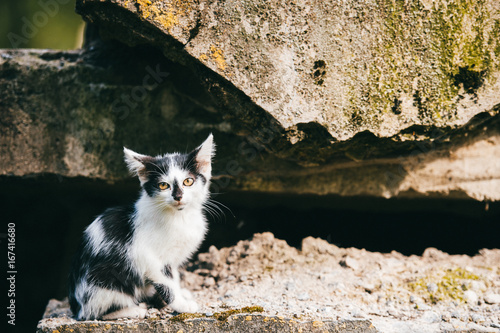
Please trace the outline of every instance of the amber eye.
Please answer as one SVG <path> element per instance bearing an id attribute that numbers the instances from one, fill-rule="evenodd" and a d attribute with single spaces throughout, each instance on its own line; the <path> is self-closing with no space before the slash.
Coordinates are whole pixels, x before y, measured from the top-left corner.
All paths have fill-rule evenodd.
<path id="1" fill-rule="evenodd" d="M 187 186 L 191 186 L 194 182 L 193 178 L 186 178 L 183 182 L 184 185 Z"/>
<path id="2" fill-rule="evenodd" d="M 165 190 L 171 187 L 170 186 L 168 183 L 164 182 L 160 182 L 158 185 L 158 186 L 160 189 L 161 190 Z"/>

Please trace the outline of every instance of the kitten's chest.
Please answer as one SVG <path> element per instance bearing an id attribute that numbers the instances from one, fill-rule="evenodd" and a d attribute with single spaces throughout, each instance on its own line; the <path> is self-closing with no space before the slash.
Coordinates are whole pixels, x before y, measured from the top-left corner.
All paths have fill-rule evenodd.
<path id="1" fill-rule="evenodd" d="M 175 219 L 167 220 L 162 223 L 158 223 L 152 224 L 147 228 L 138 231 L 140 235 L 136 240 L 135 246 L 141 247 L 146 252 L 145 255 L 154 257 L 164 263 L 168 263 L 175 266 L 182 264 L 197 249 L 204 237 L 206 230 L 206 223 L 202 214 L 194 214 L 185 214 L 176 216 Z"/>

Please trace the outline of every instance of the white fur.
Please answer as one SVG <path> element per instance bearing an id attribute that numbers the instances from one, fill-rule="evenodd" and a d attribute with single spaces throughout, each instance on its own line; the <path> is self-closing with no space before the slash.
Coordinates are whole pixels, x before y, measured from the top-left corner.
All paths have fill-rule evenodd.
<path id="1" fill-rule="evenodd" d="M 154 198 L 143 198 L 150 201 L 155 204 L 148 208 L 151 213 L 160 215 L 162 216 L 171 214 L 170 209 L 174 208 L 177 209 L 187 207 L 193 208 L 201 213 L 202 207 L 202 203 L 208 198 L 208 184 L 203 184 L 202 180 L 196 180 L 192 186 L 184 186 L 183 181 L 187 178 L 194 177 L 172 162 L 172 165 L 169 166 L 169 171 L 168 175 L 163 175 L 160 180 L 172 185 L 169 189 L 163 191 Z M 176 181 L 183 191 L 183 196 L 180 205 L 174 199 L 172 195 L 174 181 Z M 209 182 L 210 177 L 209 175 L 204 175 Z M 138 211 L 142 210 L 138 207 Z M 142 205 L 144 205 L 144 200 Z"/>
<path id="2" fill-rule="evenodd" d="M 87 303 L 92 305 L 91 306 L 82 307 L 78 316 L 88 318 L 97 317 L 106 310 L 113 305 L 118 305 L 124 308 L 132 308 L 136 306 L 134 299 L 128 295 L 117 291 L 100 288 L 101 287 L 91 286 L 90 298 Z M 82 291 L 81 296 L 87 285 L 86 281 L 77 288 Z"/>
<path id="3" fill-rule="evenodd" d="M 107 243 L 104 235 L 105 235 L 102 227 L 102 223 L 99 217 L 93 222 L 89 225 L 85 231 L 85 233 L 89 240 L 89 244 L 91 248 L 93 255 L 96 255 L 101 252 L 108 252 L 111 244 Z"/>
<path id="4" fill-rule="evenodd" d="M 138 176 L 139 179 L 142 185 L 147 179 L 145 177 L 141 175 L 139 171 L 145 167 L 141 161 L 148 157 L 148 156 L 137 153 L 131 150 L 124 147 L 123 152 L 124 150 L 125 161 L 130 172 L 134 175 Z"/>
<path id="5" fill-rule="evenodd" d="M 211 133 L 206 140 L 198 147 L 199 151 L 197 155 L 197 160 L 201 166 L 201 172 L 204 176 L 211 175 L 211 171 L 212 169 L 211 165 L 211 161 L 215 153 L 215 144 L 213 141 L 213 136 Z"/>
<path id="6" fill-rule="evenodd" d="M 141 319 L 145 318 L 145 316 L 147 312 L 147 305 L 144 303 L 140 303 L 139 305 L 135 305 L 130 307 L 121 309 L 112 313 L 108 314 L 104 316 L 103 317 L 104 320 L 112 320 L 122 318 L 136 318 Z"/>
<path id="7" fill-rule="evenodd" d="M 182 210 L 178 210 L 174 207 L 165 209 L 163 204 L 158 204 L 144 193 L 137 203 L 137 210 L 140 212 L 135 220 L 136 228 L 130 251 L 132 261 L 141 274 L 156 283 L 162 284 L 170 288 L 174 296 L 174 300 L 169 306 L 177 312 L 196 312 L 198 308 L 197 304 L 191 299 L 186 299 L 186 294 L 180 286 L 178 267 L 184 263 L 197 249 L 204 237 L 207 228 L 205 218 L 202 213 L 200 203 L 192 203 Z M 173 279 L 168 278 L 161 272 L 167 263 L 172 269 Z M 161 210 L 169 212 L 161 214 Z"/>

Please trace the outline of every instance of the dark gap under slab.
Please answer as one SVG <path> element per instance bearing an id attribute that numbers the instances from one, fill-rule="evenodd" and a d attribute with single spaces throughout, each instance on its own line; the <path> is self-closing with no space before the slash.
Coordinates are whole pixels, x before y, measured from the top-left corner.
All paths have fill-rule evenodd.
<path id="1" fill-rule="evenodd" d="M 200 250 L 205 252 L 211 244 L 220 247 L 235 245 L 240 240 L 249 238 L 256 232 L 272 231 L 276 238 L 285 239 L 290 245 L 300 248 L 301 240 L 308 236 L 320 237 L 338 246 L 364 248 L 370 251 L 390 252 L 394 250 L 407 255 L 414 254 L 420 255 L 426 247 L 435 247 L 448 253 L 475 255 L 479 249 L 498 247 L 500 204 L 462 200 L 418 199 L 343 198 L 335 196 L 320 196 L 229 192 L 218 195 L 214 198 L 229 207 L 232 213 L 225 209 L 225 217 L 210 220 L 210 230 Z M 80 178 L 72 179 L 49 175 L 30 178 L 0 177 L 0 207 L 5 225 L 12 222 L 16 224 L 16 262 L 18 269 L 16 288 L 17 328 L 21 330 L 33 330 L 50 298 L 63 299 L 66 295 L 66 278 L 70 261 L 85 227 L 107 207 L 132 202 L 137 198 L 139 186 L 135 180 L 113 184 Z"/>

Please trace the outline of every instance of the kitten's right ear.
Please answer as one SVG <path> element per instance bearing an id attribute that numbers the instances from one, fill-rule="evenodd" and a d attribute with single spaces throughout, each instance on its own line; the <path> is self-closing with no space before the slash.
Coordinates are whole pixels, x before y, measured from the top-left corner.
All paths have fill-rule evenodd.
<path id="1" fill-rule="evenodd" d="M 145 163 L 152 158 L 146 155 L 142 155 L 124 147 L 125 162 L 126 162 L 129 170 L 132 174 L 138 176 L 142 184 L 147 181 L 145 171 Z"/>

